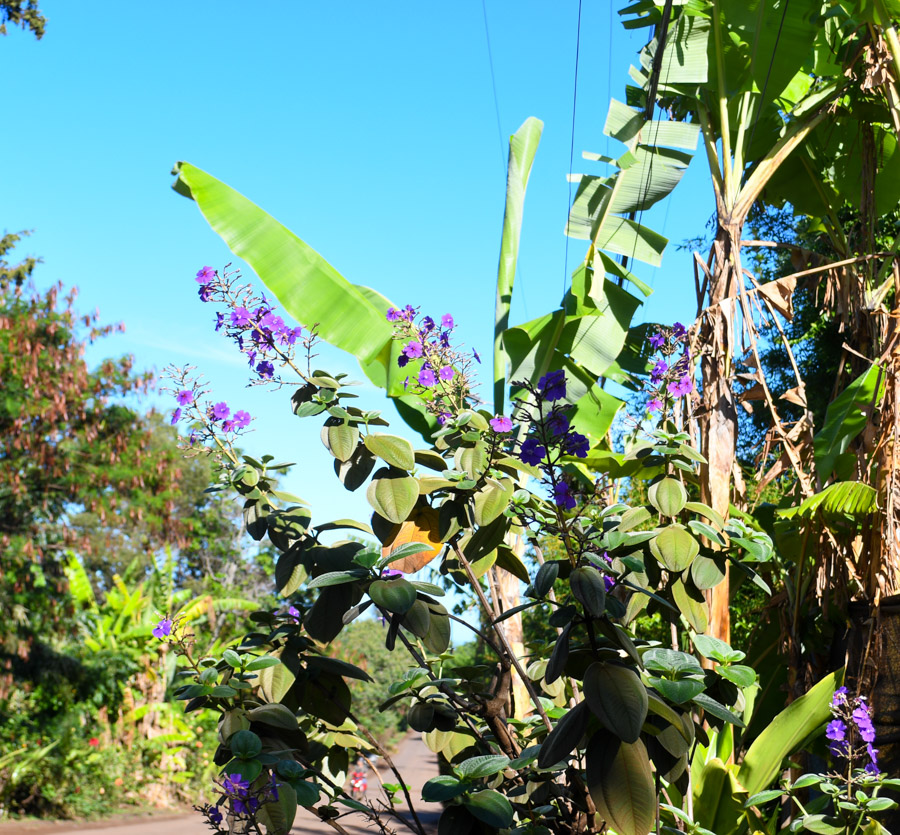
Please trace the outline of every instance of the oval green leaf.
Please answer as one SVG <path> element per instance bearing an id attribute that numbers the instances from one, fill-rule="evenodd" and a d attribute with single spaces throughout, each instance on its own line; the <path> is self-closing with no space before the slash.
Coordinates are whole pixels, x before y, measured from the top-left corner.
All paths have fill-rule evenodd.
<path id="1" fill-rule="evenodd" d="M 406 471 L 411 471 L 415 465 L 415 455 L 412 444 L 405 439 L 398 436 L 380 433 L 373 433 L 366 436 L 364 442 L 367 449 L 390 465 Z"/>
<path id="2" fill-rule="evenodd" d="M 672 524 L 663 529 L 657 536 L 650 541 L 649 546 L 652 553 L 669 571 L 680 572 L 689 566 L 699 552 L 699 543 L 682 525 Z"/>
<path id="3" fill-rule="evenodd" d="M 615 734 L 625 742 L 632 743 L 638 739 L 647 716 L 648 708 L 648 698 L 646 690 L 638 675 L 632 670 L 626 667 L 602 662 L 594 662 L 587 670 L 584 677 L 583 688 L 585 698 L 591 710 L 607 730 Z"/>
<path id="4" fill-rule="evenodd" d="M 416 601 L 417 593 L 410 583 L 401 578 L 389 580 L 376 580 L 370 585 L 368 593 L 377 606 L 397 614 L 404 614 L 410 610 Z"/>
<path id="5" fill-rule="evenodd" d="M 379 515 L 396 524 L 400 524 L 405 521 L 415 506 L 419 496 L 418 481 L 401 470 L 383 468 L 378 471 L 367 489 L 367 498 L 370 504 Z"/>
<path id="6" fill-rule="evenodd" d="M 648 493 L 649 502 L 664 516 L 669 517 L 677 516 L 684 507 L 687 501 L 687 493 L 681 482 L 674 478 L 666 477 L 650 486 Z"/>

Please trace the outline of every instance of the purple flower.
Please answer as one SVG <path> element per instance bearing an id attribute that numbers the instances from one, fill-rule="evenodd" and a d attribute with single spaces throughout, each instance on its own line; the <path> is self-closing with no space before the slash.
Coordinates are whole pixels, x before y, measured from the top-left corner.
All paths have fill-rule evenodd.
<path id="1" fill-rule="evenodd" d="M 209 301 L 211 297 L 211 291 L 209 285 L 204 284 L 200 286 L 198 291 L 198 295 L 201 301 L 205 303 Z"/>
<path id="2" fill-rule="evenodd" d="M 473 351 L 472 351 L 474 359 L 480 364 L 481 364 L 481 359 L 477 351 L 473 348 Z"/>
<path id="3" fill-rule="evenodd" d="M 226 793 L 234 795 L 243 796 L 249 790 L 250 784 L 240 773 L 235 773 L 225 776 L 223 786 Z"/>
<path id="4" fill-rule="evenodd" d="M 209 266 L 204 266 L 197 272 L 195 280 L 201 285 L 205 285 L 211 282 L 215 277 L 215 270 Z"/>
<path id="5" fill-rule="evenodd" d="M 226 433 L 234 432 L 235 428 L 235 422 L 232 420 L 225 420 L 222 425 L 222 431 Z"/>
<path id="6" fill-rule="evenodd" d="M 836 719 L 829 723 L 826 729 L 826 738 L 835 741 L 844 741 L 846 737 L 847 725 L 839 719 Z"/>
<path id="7" fill-rule="evenodd" d="M 544 459 L 547 453 L 546 448 L 534 438 L 528 438 L 521 443 L 519 454 L 520 459 L 525 463 L 531 465 L 539 465 Z"/>
<path id="8" fill-rule="evenodd" d="M 836 707 L 847 702 L 847 696 L 848 690 L 846 686 L 842 686 L 835 690 L 832 701 L 832 707 Z"/>
<path id="9" fill-rule="evenodd" d="M 429 316 L 424 316 L 421 322 L 421 327 L 424 332 L 428 333 L 433 330 L 436 326 L 434 320 Z"/>
<path id="10" fill-rule="evenodd" d="M 251 423 L 251 415 L 242 409 L 234 414 L 234 422 L 237 428 L 245 428 Z"/>
<path id="11" fill-rule="evenodd" d="M 614 588 L 616 584 L 616 580 L 612 576 L 604 574 L 603 578 L 604 582 L 605 590 L 608 592 Z"/>
<path id="12" fill-rule="evenodd" d="M 422 357 L 424 353 L 422 343 L 414 341 L 407 344 L 403 349 L 403 353 L 410 359 L 414 359 Z"/>
<path id="13" fill-rule="evenodd" d="M 565 372 L 561 370 L 549 372 L 541 377 L 537 387 L 539 391 L 547 401 L 554 401 L 565 398 L 566 394 L 566 383 Z"/>
<path id="14" fill-rule="evenodd" d="M 159 621 L 152 631 L 153 636 L 161 640 L 172 635 L 173 627 L 173 621 L 169 618 L 164 618 Z"/>
<path id="15" fill-rule="evenodd" d="M 446 329 L 453 329 L 455 325 L 454 324 L 454 320 L 452 315 L 448 314 L 444 314 L 441 319 L 441 326 Z"/>
<path id="16" fill-rule="evenodd" d="M 279 342 L 283 345 L 294 345 L 299 337 L 302 335 L 302 327 L 291 328 L 285 327 L 279 331 L 278 336 Z"/>
<path id="17" fill-rule="evenodd" d="M 673 336 L 677 338 L 682 338 L 686 333 L 685 326 L 678 322 L 675 322 L 673 326 Z"/>
<path id="18" fill-rule="evenodd" d="M 205 807 L 204 814 L 212 824 L 218 827 L 222 823 L 223 817 L 221 811 L 215 806 L 209 806 Z"/>
<path id="19" fill-rule="evenodd" d="M 670 394 L 677 397 L 689 394 L 693 388 L 693 381 L 691 377 L 687 375 L 678 380 L 670 382 L 667 386 L 667 389 Z"/>
<path id="20" fill-rule="evenodd" d="M 259 324 L 262 329 L 275 332 L 279 331 L 284 328 L 284 323 L 283 318 L 269 311 L 260 319 Z"/>
<path id="21" fill-rule="evenodd" d="M 386 317 L 387 321 L 392 322 L 398 321 L 401 317 L 401 312 L 394 307 L 390 307 L 387 312 Z"/>
<path id="22" fill-rule="evenodd" d="M 256 811 L 259 805 L 259 802 L 257 798 L 245 796 L 241 798 L 233 798 L 233 804 L 234 812 L 238 814 L 249 814 Z"/>
<path id="23" fill-rule="evenodd" d="M 417 380 L 420 385 L 427 388 L 433 387 L 436 383 L 435 375 L 431 369 L 424 368 L 419 371 Z"/>
<path id="24" fill-rule="evenodd" d="M 661 411 L 663 407 L 663 404 L 661 400 L 657 398 L 652 398 L 648 403 L 648 410 L 652 412 Z"/>
<path id="25" fill-rule="evenodd" d="M 292 605 L 287 608 L 287 614 L 292 617 L 299 620 L 300 618 L 300 611 L 294 606 Z"/>
<path id="26" fill-rule="evenodd" d="M 216 320 L 215 331 L 218 332 L 224 324 L 224 314 L 220 312 L 216 312 Z"/>
<path id="27" fill-rule="evenodd" d="M 443 366 L 439 371 L 439 376 L 442 381 L 449 381 L 453 379 L 455 372 L 453 368 L 449 366 Z"/>
<path id="28" fill-rule="evenodd" d="M 449 412 L 444 412 L 438 415 L 437 420 L 438 424 L 442 426 L 446 424 L 446 423 L 453 415 Z"/>
<path id="29" fill-rule="evenodd" d="M 864 703 L 860 702 L 858 707 L 852 712 L 852 719 L 858 730 L 860 737 L 867 743 L 871 743 L 875 741 L 875 729 L 873 724 L 867 707 Z"/>
<path id="30" fill-rule="evenodd" d="M 274 365 L 270 362 L 264 360 L 257 364 L 255 371 L 264 379 L 271 379 L 274 375 Z"/>
<path id="31" fill-rule="evenodd" d="M 649 337 L 648 341 L 652 347 L 656 350 L 662 348 L 666 341 L 665 337 L 662 333 L 658 332 Z"/>
<path id="32" fill-rule="evenodd" d="M 545 425 L 553 435 L 562 435 L 568 430 L 570 423 L 568 418 L 563 412 L 554 412 L 548 416 Z"/>
<path id="33" fill-rule="evenodd" d="M 408 304 L 405 308 L 403 314 L 403 318 L 411 321 L 416 315 L 416 310 L 413 306 Z"/>
<path id="34" fill-rule="evenodd" d="M 180 406 L 185 406 L 191 404 L 194 399 L 194 394 L 192 390 L 183 390 L 176 393 L 176 400 Z"/>
<path id="35" fill-rule="evenodd" d="M 650 375 L 651 382 L 655 384 L 659 383 L 668 370 L 668 366 L 665 361 L 659 359 L 651 370 Z"/>
<path id="36" fill-rule="evenodd" d="M 174 412 L 170 421 L 171 425 L 175 425 L 180 419 L 182 415 L 182 408 L 176 408 Z"/>
<path id="37" fill-rule="evenodd" d="M 215 420 L 226 420 L 230 415 L 230 409 L 225 402 L 221 402 L 214 405 L 212 409 L 212 415 Z"/>
<path id="38" fill-rule="evenodd" d="M 409 362 L 409 357 L 402 353 L 398 358 L 398 366 L 402 368 L 406 366 Z"/>
<path id="39" fill-rule="evenodd" d="M 572 509 L 576 506 L 576 502 L 571 492 L 569 485 L 565 482 L 559 482 L 554 487 L 554 500 L 557 506 L 567 510 Z"/>
<path id="40" fill-rule="evenodd" d="M 576 432 L 570 432 L 564 439 L 564 448 L 567 453 L 582 458 L 586 458 L 589 452 L 590 444 L 587 437 Z"/>
<path id="41" fill-rule="evenodd" d="M 870 762 L 865 766 L 865 770 L 872 775 L 877 775 L 880 773 L 880 769 L 878 768 L 877 759 L 879 751 L 873 747 L 871 743 L 868 743 L 866 747 Z"/>
<path id="42" fill-rule="evenodd" d="M 230 318 L 231 324 L 236 327 L 243 327 L 249 324 L 251 320 L 251 313 L 244 307 L 239 307 L 232 311 Z"/>
<path id="43" fill-rule="evenodd" d="M 384 568 L 381 573 L 381 578 L 387 578 L 398 577 L 403 576 L 403 572 L 395 569 Z"/>
<path id="44" fill-rule="evenodd" d="M 510 432 L 512 428 L 512 422 L 510 418 L 505 416 L 499 416 L 499 415 L 489 421 L 491 428 L 497 433 L 501 434 Z"/>

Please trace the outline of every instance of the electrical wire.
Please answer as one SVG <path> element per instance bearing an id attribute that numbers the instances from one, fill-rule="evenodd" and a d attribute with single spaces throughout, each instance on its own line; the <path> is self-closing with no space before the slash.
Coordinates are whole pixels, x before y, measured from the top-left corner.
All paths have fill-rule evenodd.
<path id="1" fill-rule="evenodd" d="M 566 211 L 567 225 L 572 202 L 572 179 L 574 154 L 577 96 L 579 60 L 580 50 L 580 40 L 582 13 L 582 0 L 578 1 L 578 11 L 575 63 L 574 75 L 571 132 L 568 186 L 568 198 Z M 568 273 L 569 237 L 567 228 L 565 238 L 565 250 L 564 267 L 562 287 L 563 295 L 565 294 L 569 274 Z"/>
<path id="2" fill-rule="evenodd" d="M 481 1 L 488 60 L 493 97 L 500 154 L 501 168 L 505 171 L 506 166 L 505 151 L 505 144 L 503 136 L 494 67 L 485 0 Z"/>

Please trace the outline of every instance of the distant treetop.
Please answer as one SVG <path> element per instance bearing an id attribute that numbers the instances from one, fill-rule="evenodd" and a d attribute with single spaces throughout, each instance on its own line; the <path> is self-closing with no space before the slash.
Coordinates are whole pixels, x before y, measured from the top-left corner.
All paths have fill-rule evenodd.
<path id="1" fill-rule="evenodd" d="M 40 10 L 38 0 L 0 0 L 0 35 L 7 35 L 7 30 L 6 26 L 7 22 L 31 31 L 37 39 L 41 39 L 44 35 L 46 24 L 46 19 Z"/>

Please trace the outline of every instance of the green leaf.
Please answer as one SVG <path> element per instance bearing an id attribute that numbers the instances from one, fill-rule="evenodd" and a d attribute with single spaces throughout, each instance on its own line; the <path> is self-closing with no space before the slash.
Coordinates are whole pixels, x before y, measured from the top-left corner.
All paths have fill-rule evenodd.
<path id="1" fill-rule="evenodd" d="M 705 590 L 713 588 L 725 579 L 725 568 L 716 560 L 699 554 L 690 565 L 690 576 L 693 583 L 698 589 Z M 696 522 L 689 522 L 691 526 L 700 524 Z"/>
<path id="2" fill-rule="evenodd" d="M 392 330 L 382 310 L 358 287 L 347 281 L 319 254 L 260 208 L 231 188 L 203 171 L 185 162 L 179 162 L 174 169 L 178 176 L 175 185 L 176 191 L 193 199 L 215 232 L 221 236 L 234 254 L 246 261 L 277 298 L 284 310 L 305 326 L 317 324 L 317 334 L 327 342 L 352 354 L 363 362 L 374 360 L 391 342 Z"/>
<path id="3" fill-rule="evenodd" d="M 666 477 L 653 484 L 648 490 L 648 499 L 660 514 L 667 517 L 677 516 L 685 506 L 687 499 L 687 493 L 681 482 L 674 478 Z"/>
<path id="4" fill-rule="evenodd" d="M 869 418 L 863 410 L 876 405 L 883 390 L 884 376 L 877 364 L 873 366 L 846 387 L 827 407 L 823 428 L 814 436 L 814 456 L 819 477 L 823 482 L 831 476 L 838 457 L 848 449 L 850 443 L 864 428 Z"/>
<path id="5" fill-rule="evenodd" d="M 663 678 L 649 677 L 649 682 L 658 692 L 671 701 L 680 704 L 690 701 L 704 690 L 704 682 L 691 678 L 672 680 Z"/>
<path id="6" fill-rule="evenodd" d="M 464 806 L 476 818 L 489 826 L 501 829 L 509 828 L 512 824 L 514 815 L 513 809 L 508 799 L 497 791 L 486 789 L 468 795 L 464 801 Z"/>
<path id="7" fill-rule="evenodd" d="M 272 656 L 261 656 L 251 660 L 247 665 L 246 669 L 248 672 L 252 672 L 275 666 L 281 663 L 280 659 Z"/>
<path id="8" fill-rule="evenodd" d="M 404 522 L 412 511 L 419 497 L 418 481 L 402 470 L 382 468 L 375 475 L 367 490 L 367 498 L 370 504 L 379 515 L 396 524 Z"/>
<path id="9" fill-rule="evenodd" d="M 694 630 L 698 632 L 705 632 L 708 626 L 709 618 L 708 606 L 702 594 L 692 587 L 687 586 L 680 578 L 671 585 L 672 596 L 679 610 Z"/>
<path id="10" fill-rule="evenodd" d="M 753 668 L 743 665 L 732 665 L 730 666 L 722 666 L 716 667 L 716 672 L 722 677 L 742 688 L 752 686 L 757 680 L 757 675 Z"/>
<path id="11" fill-rule="evenodd" d="M 583 737 L 587 728 L 590 715 L 587 702 L 581 702 L 566 712 L 558 721 L 556 725 L 541 745 L 537 761 L 538 767 L 544 769 L 549 768 L 567 758 L 572 751 L 576 749 Z"/>
<path id="12" fill-rule="evenodd" d="M 327 572 L 316 577 L 307 584 L 307 588 L 311 589 L 339 585 L 352 582 L 364 578 L 369 575 L 369 572 L 363 569 L 353 569 L 348 571 L 341 571 Z"/>
<path id="13" fill-rule="evenodd" d="M 429 803 L 442 803 L 452 799 L 458 796 L 465 790 L 466 784 L 457 777 L 450 775 L 442 775 L 428 780 L 422 787 L 422 800 Z"/>
<path id="14" fill-rule="evenodd" d="M 646 749 L 642 741 L 628 744 L 607 732 L 596 732 L 588 743 L 586 754 L 586 779 L 589 791 L 599 813 L 618 835 L 648 835 L 654 824 L 656 808 L 656 792 Z"/>
<path id="15" fill-rule="evenodd" d="M 508 359 L 501 338 L 508 325 L 517 261 L 526 190 L 532 165 L 541 137 L 543 122 L 530 116 L 510 138 L 505 209 L 498 270 L 495 313 L 494 372 L 494 411 L 499 414 L 503 413 Z"/>
<path id="16" fill-rule="evenodd" d="M 697 651 L 703 656 L 717 661 L 724 664 L 739 662 L 745 658 L 745 653 L 739 650 L 734 650 L 728 643 L 712 636 L 701 634 L 695 634 L 691 639 Z"/>
<path id="17" fill-rule="evenodd" d="M 510 762 L 509 758 L 503 755 L 483 755 L 466 759 L 455 768 L 460 777 L 471 779 L 489 777 L 508 767 Z"/>
<path id="18" fill-rule="evenodd" d="M 404 471 L 411 471 L 415 465 L 415 455 L 412 444 L 404 438 L 393 435 L 378 433 L 371 433 L 366 436 L 364 440 L 365 447 L 372 453 L 392 466 Z"/>
<path id="19" fill-rule="evenodd" d="M 671 524 L 661 530 L 655 538 L 650 541 L 649 546 L 653 556 L 671 572 L 681 572 L 689 566 L 699 552 L 699 544 L 683 525 Z"/>
<path id="20" fill-rule="evenodd" d="M 368 593 L 377 606 L 397 614 L 404 614 L 412 607 L 416 600 L 417 593 L 410 583 L 401 578 L 387 580 L 376 580 L 369 587 Z"/>
<path id="21" fill-rule="evenodd" d="M 228 745 L 235 757 L 245 760 L 249 760 L 254 758 L 262 751 L 262 743 L 259 737 L 254 733 L 248 730 L 239 730 L 233 734 L 228 741 Z"/>
<path id="22" fill-rule="evenodd" d="M 697 502 L 686 502 L 685 509 L 703 516 L 711 521 L 721 529 L 725 529 L 725 520 L 719 513 L 703 503 Z"/>
<path id="23" fill-rule="evenodd" d="M 746 793 L 734 775 L 719 758 L 712 758 L 695 772 L 692 768 L 694 803 L 694 817 L 696 822 L 709 831 L 724 835 L 736 832 L 744 812 L 742 799 Z"/>
<path id="24" fill-rule="evenodd" d="M 234 650 L 226 649 L 223 653 L 223 658 L 229 666 L 235 669 L 239 669 L 242 665 L 241 658 Z"/>
<path id="25" fill-rule="evenodd" d="M 512 497 L 515 484 L 509 479 L 505 479 L 503 483 L 490 481 L 474 495 L 475 515 L 475 523 L 481 526 L 489 524 L 506 510 Z"/>
<path id="26" fill-rule="evenodd" d="M 336 418 L 329 418 L 321 432 L 321 436 L 323 443 L 331 454 L 339 461 L 344 462 L 348 461 L 356 450 L 360 435 L 359 430 L 354 426 L 348 425 Z"/>
<path id="27" fill-rule="evenodd" d="M 297 718 L 291 710 L 282 704 L 266 704 L 247 710 L 247 716 L 251 721 L 261 723 L 276 728 L 290 730 L 296 730 L 298 726 Z"/>
<path id="28" fill-rule="evenodd" d="M 601 616 L 605 611 L 606 593 L 603 575 L 594 567 L 583 566 L 572 571 L 569 578 L 570 585 L 574 596 L 591 616 L 596 618 Z"/>
<path id="29" fill-rule="evenodd" d="M 584 675 L 583 690 L 585 698 L 591 710 L 607 730 L 615 734 L 625 742 L 632 743 L 638 739 L 647 716 L 648 708 L 648 698 L 646 690 L 638 675 L 629 668 L 615 664 L 600 662 L 595 662 L 589 666 Z"/>
<path id="30" fill-rule="evenodd" d="M 279 703 L 284 697 L 295 681 L 295 676 L 284 664 L 271 667 L 260 670 L 257 678 L 261 691 L 267 702 L 272 703 Z"/>
<path id="31" fill-rule="evenodd" d="M 704 693 L 701 693 L 693 698 L 693 702 L 703 708 L 706 712 L 731 724 L 741 727 L 745 726 L 743 721 L 739 716 Z"/>
<path id="32" fill-rule="evenodd" d="M 554 561 L 549 561 L 541 565 L 534 579 L 533 588 L 534 596 L 538 598 L 542 598 L 546 596 L 552 588 L 558 576 L 559 570 L 559 564 Z"/>
<path id="33" fill-rule="evenodd" d="M 767 790 L 756 794 L 749 798 L 744 804 L 745 808 L 749 808 L 753 806 L 765 804 L 774 799 L 782 797 L 785 791 L 776 789 L 774 790 Z"/>
<path id="34" fill-rule="evenodd" d="M 825 677 L 775 717 L 749 748 L 737 773 L 737 778 L 750 794 L 755 794 L 768 786 L 780 771 L 783 760 L 797 751 L 814 731 L 824 726 L 831 717 L 830 707 L 834 692 L 843 678 L 843 671 L 839 670 Z"/>
<path id="35" fill-rule="evenodd" d="M 827 522 L 848 517 L 854 521 L 860 522 L 864 516 L 869 515 L 877 510 L 877 491 L 869 485 L 854 481 L 841 481 L 828 486 L 823 490 L 807 498 L 799 506 L 777 510 L 778 515 L 783 518 L 799 517 L 805 519 L 811 519 L 820 514 Z"/>

